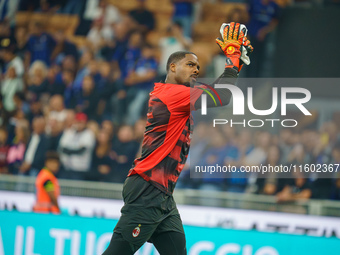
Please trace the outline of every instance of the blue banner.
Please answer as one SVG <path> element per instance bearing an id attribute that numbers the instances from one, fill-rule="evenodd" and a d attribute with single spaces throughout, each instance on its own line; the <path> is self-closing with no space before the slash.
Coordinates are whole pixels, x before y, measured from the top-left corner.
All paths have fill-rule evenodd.
<path id="1" fill-rule="evenodd" d="M 99 218 L 87 218 L 74 216 L 27 213 L 0 211 L 0 255 L 96 255 L 101 254 L 108 244 L 111 238 L 113 228 L 118 220 L 114 220 Z M 267 233 L 255 231 L 245 231 L 214 228 L 208 228 L 189 226 L 185 226 L 188 254 L 193 255 L 302 255 L 338 255 L 340 248 L 340 240 L 336 238 L 315 237 L 300 235 L 294 235 L 274 233 Z M 152 246 L 146 244 L 138 253 L 138 255 L 154 255 L 158 254 Z"/>

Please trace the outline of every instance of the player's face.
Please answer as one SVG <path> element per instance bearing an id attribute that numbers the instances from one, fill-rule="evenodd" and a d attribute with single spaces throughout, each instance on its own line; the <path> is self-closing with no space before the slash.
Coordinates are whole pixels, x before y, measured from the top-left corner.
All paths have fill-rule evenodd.
<path id="1" fill-rule="evenodd" d="M 199 74 L 199 70 L 200 68 L 197 56 L 192 54 L 186 54 L 185 58 L 182 59 L 176 63 L 175 79 L 178 84 L 182 84 L 186 86 L 193 86 Z"/>

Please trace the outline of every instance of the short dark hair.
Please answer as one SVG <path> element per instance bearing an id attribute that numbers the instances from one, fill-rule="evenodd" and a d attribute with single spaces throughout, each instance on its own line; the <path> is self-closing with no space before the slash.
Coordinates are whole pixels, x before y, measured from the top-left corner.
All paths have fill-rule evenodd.
<path id="1" fill-rule="evenodd" d="M 59 156 L 59 154 L 55 151 L 47 151 L 45 155 L 45 161 L 51 160 L 55 160 L 60 161 Z"/>
<path id="2" fill-rule="evenodd" d="M 188 51 L 178 51 L 173 53 L 169 56 L 166 67 L 167 72 L 168 72 L 170 68 L 170 64 L 173 63 L 175 63 L 179 61 L 184 58 L 188 54 L 192 54 L 196 56 L 196 54 L 192 52 Z"/>

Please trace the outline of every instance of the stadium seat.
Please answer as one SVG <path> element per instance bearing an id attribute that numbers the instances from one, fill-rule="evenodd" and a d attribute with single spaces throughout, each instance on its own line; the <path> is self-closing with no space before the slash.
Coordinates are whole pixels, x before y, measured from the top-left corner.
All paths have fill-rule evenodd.
<path id="1" fill-rule="evenodd" d="M 50 32 L 54 32 L 58 30 L 62 30 L 67 35 L 72 35 L 77 27 L 79 23 L 79 19 L 78 16 L 74 15 L 57 14 L 53 14 L 48 21 L 48 29 Z"/>
<path id="2" fill-rule="evenodd" d="M 26 26 L 28 23 L 31 17 L 31 12 L 17 12 L 15 17 L 16 21 L 16 26 Z"/>

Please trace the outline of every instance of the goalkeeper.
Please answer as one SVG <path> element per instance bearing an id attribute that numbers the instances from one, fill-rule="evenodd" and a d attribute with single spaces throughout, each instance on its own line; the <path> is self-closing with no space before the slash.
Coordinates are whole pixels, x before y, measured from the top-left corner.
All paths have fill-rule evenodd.
<path id="1" fill-rule="evenodd" d="M 200 66 L 197 56 L 193 52 L 181 51 L 172 54 L 169 58 L 167 64 L 167 75 L 165 83 L 155 83 L 154 89 L 150 94 L 149 107 L 141 157 L 135 160 L 126 180 L 123 189 L 124 206 L 121 210 L 122 214 L 116 226 L 110 243 L 103 255 L 128 255 L 133 254 L 146 242 L 152 242 L 161 255 L 186 255 L 186 245 L 185 236 L 181 219 L 174 200 L 172 194 L 181 171 L 185 164 L 189 149 L 193 122 L 191 110 L 201 109 L 201 97 L 203 89 L 217 92 L 221 100 L 223 106 L 229 103 L 231 95 L 228 89 L 215 89 L 209 85 L 193 86 L 199 74 Z M 229 24 L 222 24 L 220 31 L 223 39 L 215 39 L 226 56 L 226 63 L 224 72 L 215 83 L 235 83 L 243 64 L 249 64 L 249 54 L 252 50 L 250 43 L 246 38 L 247 30 L 244 25 L 233 22 Z M 216 107 L 214 100 L 207 96 L 207 107 Z"/>

